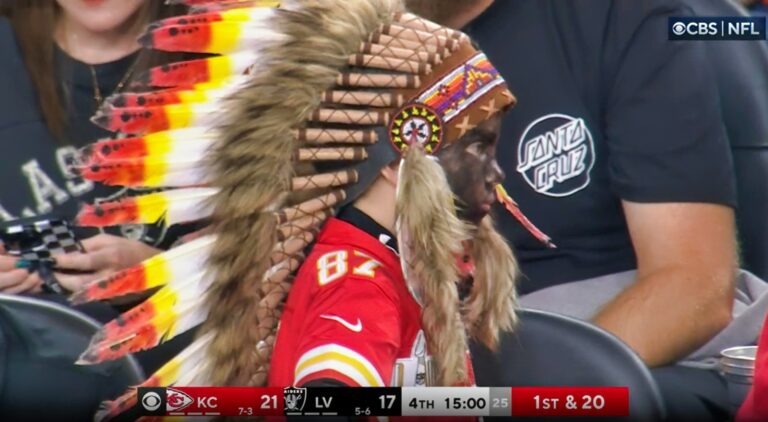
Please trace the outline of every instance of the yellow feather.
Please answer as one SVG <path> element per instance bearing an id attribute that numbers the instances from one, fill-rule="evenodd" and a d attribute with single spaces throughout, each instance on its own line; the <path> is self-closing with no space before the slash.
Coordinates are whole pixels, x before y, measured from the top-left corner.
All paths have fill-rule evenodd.
<path id="1" fill-rule="evenodd" d="M 205 205 L 205 201 L 217 192 L 213 189 L 196 188 L 165 191 L 136 197 L 140 217 L 136 223 L 145 224 L 151 224 L 159 222 L 163 217 L 167 218 L 164 222 L 166 226 L 204 218 L 208 216 Z"/>

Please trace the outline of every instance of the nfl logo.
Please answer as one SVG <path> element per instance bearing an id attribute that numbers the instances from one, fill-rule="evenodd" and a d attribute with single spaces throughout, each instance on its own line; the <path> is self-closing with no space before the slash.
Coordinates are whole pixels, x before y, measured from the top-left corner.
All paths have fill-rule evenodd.
<path id="1" fill-rule="evenodd" d="M 284 388 L 284 395 L 285 411 L 290 412 L 301 412 L 305 406 L 307 395 L 307 388 Z"/>

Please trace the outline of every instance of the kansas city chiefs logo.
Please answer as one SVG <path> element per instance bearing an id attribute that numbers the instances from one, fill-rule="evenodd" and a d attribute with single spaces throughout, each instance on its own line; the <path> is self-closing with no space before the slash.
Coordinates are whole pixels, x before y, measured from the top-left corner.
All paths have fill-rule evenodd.
<path id="1" fill-rule="evenodd" d="M 166 391 L 167 399 L 167 403 L 166 408 L 168 412 L 173 412 L 181 410 L 191 405 L 194 401 L 190 396 L 183 392 L 169 388 L 168 387 Z"/>

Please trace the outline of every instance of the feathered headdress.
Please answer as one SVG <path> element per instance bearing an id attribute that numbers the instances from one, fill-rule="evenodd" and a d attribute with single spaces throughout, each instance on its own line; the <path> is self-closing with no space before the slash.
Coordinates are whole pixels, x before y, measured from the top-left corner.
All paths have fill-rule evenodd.
<path id="1" fill-rule="evenodd" d="M 400 0 L 296 0 L 279 2 L 264 0 L 207 2 L 186 0 L 193 8 L 192 14 L 153 23 L 140 41 L 148 48 L 214 54 L 207 58 L 171 64 L 149 70 L 138 80 L 155 91 L 115 94 L 92 121 L 128 138 L 100 141 L 85 149 L 76 168 L 85 178 L 113 185 L 171 188 L 162 192 L 84 207 L 78 218 L 80 224 L 99 226 L 163 221 L 170 224 L 202 220 L 211 223 L 199 236 L 137 266 L 90 285 L 74 295 L 73 302 L 101 300 L 158 288 L 152 297 L 104 327 L 79 362 L 97 363 L 156 346 L 202 323 L 197 341 L 141 385 L 264 385 L 281 306 L 291 286 L 291 278 L 327 217 L 362 193 L 385 165 L 402 158 L 396 204 L 398 237 L 404 274 L 423 306 L 423 324 L 431 353 L 438 363 L 438 379 L 444 386 L 465 379 L 466 332 L 494 347 L 499 330 L 510 330 L 514 323 L 514 282 L 517 270 L 512 253 L 487 218 L 474 228 L 457 218 L 454 200 L 441 166 L 429 156 L 515 102 L 500 75 L 465 35 L 404 12 Z M 457 293 L 458 259 L 468 247 L 476 266 L 472 291 L 462 306 Z M 109 404 L 105 415 L 115 415 L 135 403 L 134 391 Z M 514 213 L 519 210 L 501 188 L 498 196 Z"/>

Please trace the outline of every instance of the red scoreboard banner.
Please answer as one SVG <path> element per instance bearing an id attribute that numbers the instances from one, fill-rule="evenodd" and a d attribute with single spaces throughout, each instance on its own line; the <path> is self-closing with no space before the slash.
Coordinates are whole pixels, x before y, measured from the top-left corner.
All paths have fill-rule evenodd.
<path id="1" fill-rule="evenodd" d="M 601 417 L 620 417 L 629 415 L 629 392 L 627 387 L 514 387 L 512 391 L 512 405 L 514 416 L 578 416 Z"/>
<path id="2" fill-rule="evenodd" d="M 413 387 L 391 388 L 254 388 L 220 387 L 169 387 L 165 388 L 138 388 L 138 406 L 142 416 L 215 416 L 238 417 L 271 416 L 464 416 L 563 416 L 616 417 L 629 416 L 629 389 L 625 387 Z"/>

